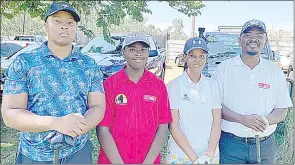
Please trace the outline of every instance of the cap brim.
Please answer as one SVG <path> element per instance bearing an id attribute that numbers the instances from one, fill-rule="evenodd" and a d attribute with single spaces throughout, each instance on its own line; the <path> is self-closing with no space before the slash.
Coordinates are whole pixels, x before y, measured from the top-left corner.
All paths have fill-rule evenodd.
<path id="1" fill-rule="evenodd" d="M 265 29 L 258 25 L 252 25 L 246 28 L 246 29 L 241 32 L 242 33 L 243 33 L 249 29 L 250 28 L 256 27 L 260 29 L 261 29 L 262 32 L 266 33 L 266 31 L 264 30 Z"/>
<path id="2" fill-rule="evenodd" d="M 48 17 L 60 11 L 65 11 L 71 13 L 75 21 L 78 22 L 80 21 L 80 19 L 79 15 L 75 12 L 69 9 L 59 9 L 61 10 L 57 10 L 51 13 L 46 16 L 45 21 L 46 21 Z"/>
<path id="3" fill-rule="evenodd" d="M 205 51 L 207 54 L 208 52 L 208 51 L 201 47 L 193 47 L 191 48 L 184 53 L 187 54 L 191 51 L 195 49 L 201 49 Z"/>
<path id="4" fill-rule="evenodd" d="M 143 40 L 137 40 L 133 41 L 125 45 L 124 46 L 123 48 L 125 48 L 125 47 L 130 45 L 137 42 L 141 42 L 147 45 L 145 46 L 149 48 L 150 48 L 150 44 Z"/>

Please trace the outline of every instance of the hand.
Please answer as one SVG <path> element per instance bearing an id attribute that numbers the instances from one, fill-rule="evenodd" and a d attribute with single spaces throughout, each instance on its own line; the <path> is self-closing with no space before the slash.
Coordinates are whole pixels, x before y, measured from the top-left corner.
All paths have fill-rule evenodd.
<path id="1" fill-rule="evenodd" d="M 261 116 L 257 115 L 243 115 L 241 122 L 241 124 L 242 124 L 247 127 L 253 129 L 255 131 L 259 132 L 263 132 L 266 128 L 267 124 Z"/>
<path id="2" fill-rule="evenodd" d="M 84 131 L 86 128 L 86 121 L 84 117 L 81 114 L 77 113 L 73 113 L 62 117 L 58 117 L 56 121 L 53 126 L 54 130 L 55 130 L 63 134 L 68 135 L 72 137 L 76 137 L 82 135 Z"/>
<path id="3" fill-rule="evenodd" d="M 198 160 L 200 162 L 197 164 L 209 164 L 211 161 L 211 159 L 208 155 L 204 154 L 200 156 Z"/>

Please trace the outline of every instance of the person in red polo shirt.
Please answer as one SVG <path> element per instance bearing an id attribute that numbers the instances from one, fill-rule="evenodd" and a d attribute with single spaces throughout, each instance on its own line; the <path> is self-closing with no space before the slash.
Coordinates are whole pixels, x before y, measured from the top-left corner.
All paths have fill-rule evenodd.
<path id="1" fill-rule="evenodd" d="M 107 164 L 111 163 L 116 164 L 154 164 L 160 164 L 161 159 L 160 154 L 161 149 L 168 134 L 168 125 L 172 120 L 168 96 L 166 87 L 163 81 L 145 68 L 146 63 L 148 58 L 150 45 L 148 39 L 144 36 L 136 34 L 126 36 L 122 48 L 122 53 L 127 62 L 123 69 L 106 79 L 104 85 L 106 100 L 106 110 L 104 118 L 97 128 L 98 136 L 101 146 L 98 158 L 98 164 Z"/>

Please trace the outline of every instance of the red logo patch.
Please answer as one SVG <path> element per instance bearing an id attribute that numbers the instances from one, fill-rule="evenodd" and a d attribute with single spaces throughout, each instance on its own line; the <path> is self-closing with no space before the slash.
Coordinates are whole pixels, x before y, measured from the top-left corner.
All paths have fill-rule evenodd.
<path id="1" fill-rule="evenodd" d="M 259 88 L 268 89 L 270 89 L 270 85 L 268 84 L 262 83 L 258 83 Z"/>
<path id="2" fill-rule="evenodd" d="M 150 101 L 155 102 L 157 98 L 154 96 L 148 95 L 144 95 L 144 100 L 146 101 Z"/>

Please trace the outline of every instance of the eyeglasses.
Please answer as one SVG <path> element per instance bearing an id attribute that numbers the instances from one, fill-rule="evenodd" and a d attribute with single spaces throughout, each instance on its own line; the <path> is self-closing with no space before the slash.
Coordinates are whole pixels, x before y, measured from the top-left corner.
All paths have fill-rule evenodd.
<path id="1" fill-rule="evenodd" d="M 188 58 L 192 60 L 198 60 L 196 59 L 204 60 L 206 58 L 206 54 L 204 54 L 197 56 L 190 54 L 188 54 Z"/>

